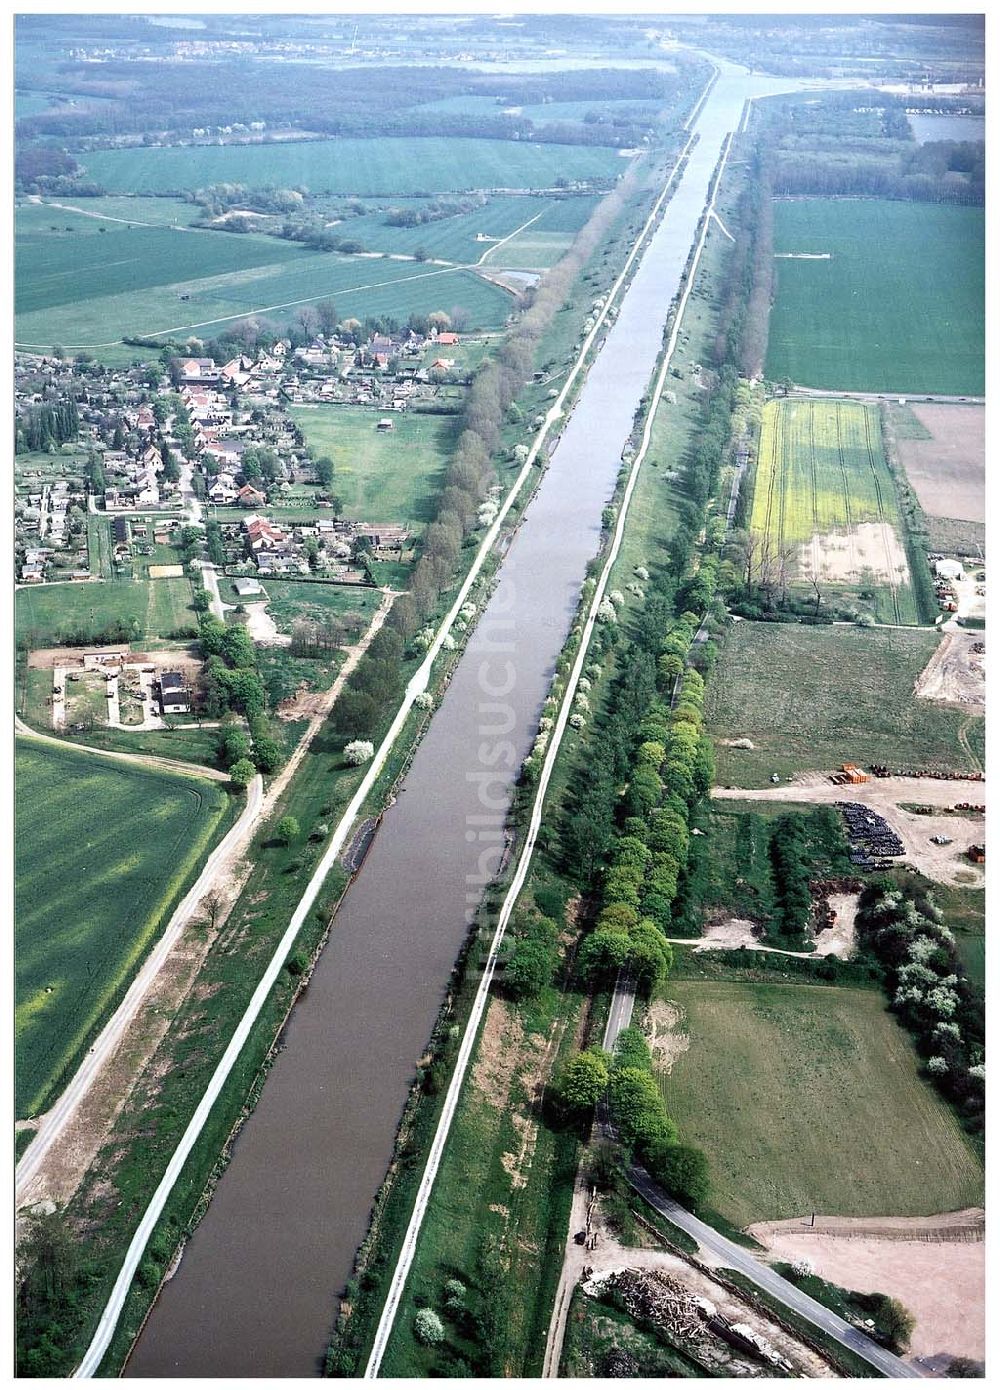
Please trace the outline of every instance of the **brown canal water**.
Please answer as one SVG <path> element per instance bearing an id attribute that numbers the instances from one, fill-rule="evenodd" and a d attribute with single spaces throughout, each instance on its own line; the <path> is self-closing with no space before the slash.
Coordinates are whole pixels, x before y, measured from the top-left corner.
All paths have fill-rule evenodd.
<path id="1" fill-rule="evenodd" d="M 391 1156 L 401 1111 L 476 906 L 501 857 L 504 819 L 517 771 L 529 748 L 577 602 L 587 563 L 598 550 L 602 510 L 614 489 L 622 452 L 660 351 L 667 311 L 677 289 L 726 135 L 738 126 L 745 98 L 790 85 L 724 70 L 696 123 L 699 136 L 686 171 L 642 260 L 503 564 L 500 579 L 360 872 L 343 901 L 307 992 L 295 1009 L 257 1107 L 236 1141 L 230 1162 L 173 1278 L 165 1285 L 125 1370 L 132 1377 L 314 1376 L 320 1374 L 337 1307 Z"/>

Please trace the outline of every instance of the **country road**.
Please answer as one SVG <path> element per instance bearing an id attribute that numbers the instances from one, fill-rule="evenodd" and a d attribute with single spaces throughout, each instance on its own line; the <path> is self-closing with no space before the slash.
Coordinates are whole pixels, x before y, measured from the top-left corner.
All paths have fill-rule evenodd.
<path id="1" fill-rule="evenodd" d="M 809 397 L 854 400 L 871 402 L 904 400 L 907 404 L 924 404 L 928 403 L 985 405 L 985 396 L 962 396 L 935 394 L 911 393 L 895 391 L 877 392 L 859 392 L 814 388 L 794 383 L 792 390 L 792 395 Z"/>
<path id="2" fill-rule="evenodd" d="M 847 1349 L 866 1360 L 884 1375 L 891 1378 L 920 1378 L 924 1372 L 878 1345 L 862 1332 L 811 1298 L 759 1260 L 749 1251 L 731 1241 L 682 1207 L 659 1188 L 642 1167 L 633 1164 L 627 1171 L 628 1182 L 656 1211 L 698 1241 L 702 1247 L 727 1267 L 738 1271 L 786 1307 L 803 1317 Z"/>
<path id="3" fill-rule="evenodd" d="M 259 816 L 263 802 L 263 779 L 258 773 L 247 787 L 247 802 L 238 819 L 208 857 L 199 877 L 176 908 L 167 926 L 140 968 L 120 1004 L 106 1024 L 70 1082 L 51 1108 L 40 1117 L 34 1138 L 15 1169 L 15 1201 L 18 1209 L 44 1197 L 43 1166 L 52 1146 L 61 1138 L 83 1100 L 115 1052 L 135 1018 L 156 978 L 205 897 L 245 847 Z"/>

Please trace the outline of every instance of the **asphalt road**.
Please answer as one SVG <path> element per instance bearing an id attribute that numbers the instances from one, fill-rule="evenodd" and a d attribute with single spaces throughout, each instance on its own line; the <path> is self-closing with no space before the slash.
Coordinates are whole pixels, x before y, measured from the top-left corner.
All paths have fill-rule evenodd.
<path id="1" fill-rule="evenodd" d="M 876 1344 L 862 1332 L 805 1294 L 756 1258 L 752 1253 L 724 1237 L 712 1227 L 697 1218 L 664 1193 L 641 1167 L 632 1165 L 627 1174 L 630 1184 L 659 1213 L 697 1240 L 702 1247 L 730 1267 L 738 1271 L 786 1307 L 796 1312 L 843 1346 L 865 1359 L 884 1375 L 893 1378 L 921 1378 L 922 1372 Z"/>

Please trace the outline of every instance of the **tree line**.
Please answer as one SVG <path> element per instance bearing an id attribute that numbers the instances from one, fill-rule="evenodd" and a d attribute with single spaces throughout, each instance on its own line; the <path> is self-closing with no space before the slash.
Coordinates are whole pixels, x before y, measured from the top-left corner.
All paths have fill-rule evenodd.
<path id="1" fill-rule="evenodd" d="M 859 943 L 882 966 L 884 987 L 896 1014 L 913 1035 L 929 1075 L 939 1089 L 955 1106 L 966 1128 L 975 1133 L 983 1132 L 985 1097 L 985 1016 L 983 994 L 971 983 L 958 952 L 954 934 L 946 925 L 930 891 L 884 878 L 871 881 L 860 897 L 856 921 Z"/>

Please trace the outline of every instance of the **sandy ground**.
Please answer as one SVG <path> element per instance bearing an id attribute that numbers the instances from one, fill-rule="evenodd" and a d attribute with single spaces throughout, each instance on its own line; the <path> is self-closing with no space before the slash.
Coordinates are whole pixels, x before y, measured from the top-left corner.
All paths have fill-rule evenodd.
<path id="1" fill-rule="evenodd" d="M 964 854 L 969 845 L 983 843 L 983 819 L 940 815 L 921 815 L 901 809 L 900 802 L 950 808 L 962 800 L 985 804 L 985 784 L 968 781 L 946 781 L 929 778 L 901 778 L 873 779 L 867 783 L 851 786 L 835 786 L 821 773 L 804 774 L 794 782 L 770 786 L 763 789 L 712 788 L 712 796 L 721 799 L 768 800 L 829 805 L 845 799 L 869 806 L 881 814 L 902 839 L 908 860 L 928 877 L 940 883 L 978 887 L 984 882 L 983 866 L 970 863 Z M 941 846 L 930 843 L 933 835 L 949 836 L 951 844 Z"/>
<path id="2" fill-rule="evenodd" d="M 870 522 L 822 535 L 817 534 L 800 547 L 797 560 L 799 574 L 807 579 L 817 578 L 822 581 L 855 583 L 865 579 L 880 580 L 894 585 L 907 583 L 909 572 L 905 550 L 893 526 L 886 522 Z"/>
<path id="3" fill-rule="evenodd" d="M 246 604 L 247 621 L 246 626 L 253 640 L 260 645 L 275 646 L 289 646 L 292 640 L 290 635 L 280 633 L 273 619 L 267 611 L 267 600 L 256 603 Z"/>
<path id="4" fill-rule="evenodd" d="M 923 509 L 928 515 L 977 522 L 985 522 L 985 408 L 979 405 L 945 404 L 912 404 L 911 409 L 918 419 L 934 436 L 928 440 L 897 439 L 897 446 L 901 461 Z"/>
<path id="5" fill-rule="evenodd" d="M 908 1359 L 965 1356 L 980 1361 L 985 1357 L 985 1242 L 882 1239 L 783 1231 L 773 1232 L 754 1226 L 751 1233 L 768 1247 L 773 1257 L 786 1261 L 807 1258 L 817 1275 L 841 1286 L 863 1292 L 883 1292 L 899 1299 L 916 1318 Z"/>
<path id="6" fill-rule="evenodd" d="M 693 949 L 696 953 L 712 950 L 749 948 L 804 958 L 833 955 L 845 959 L 853 952 L 855 940 L 855 923 L 858 894 L 830 894 L 830 906 L 838 914 L 834 926 L 824 930 L 814 940 L 814 949 L 810 951 L 788 951 L 762 944 L 758 931 L 758 925 L 751 920 L 728 917 L 706 922 L 702 937 L 693 939 Z M 692 944 L 691 938 L 667 938 L 674 944 Z"/>
<path id="7" fill-rule="evenodd" d="M 967 630 L 948 625 L 939 645 L 916 682 L 914 693 L 920 698 L 950 704 L 959 704 L 974 712 L 985 712 L 985 656 L 972 651 L 973 645 L 984 641 L 984 631 Z"/>

